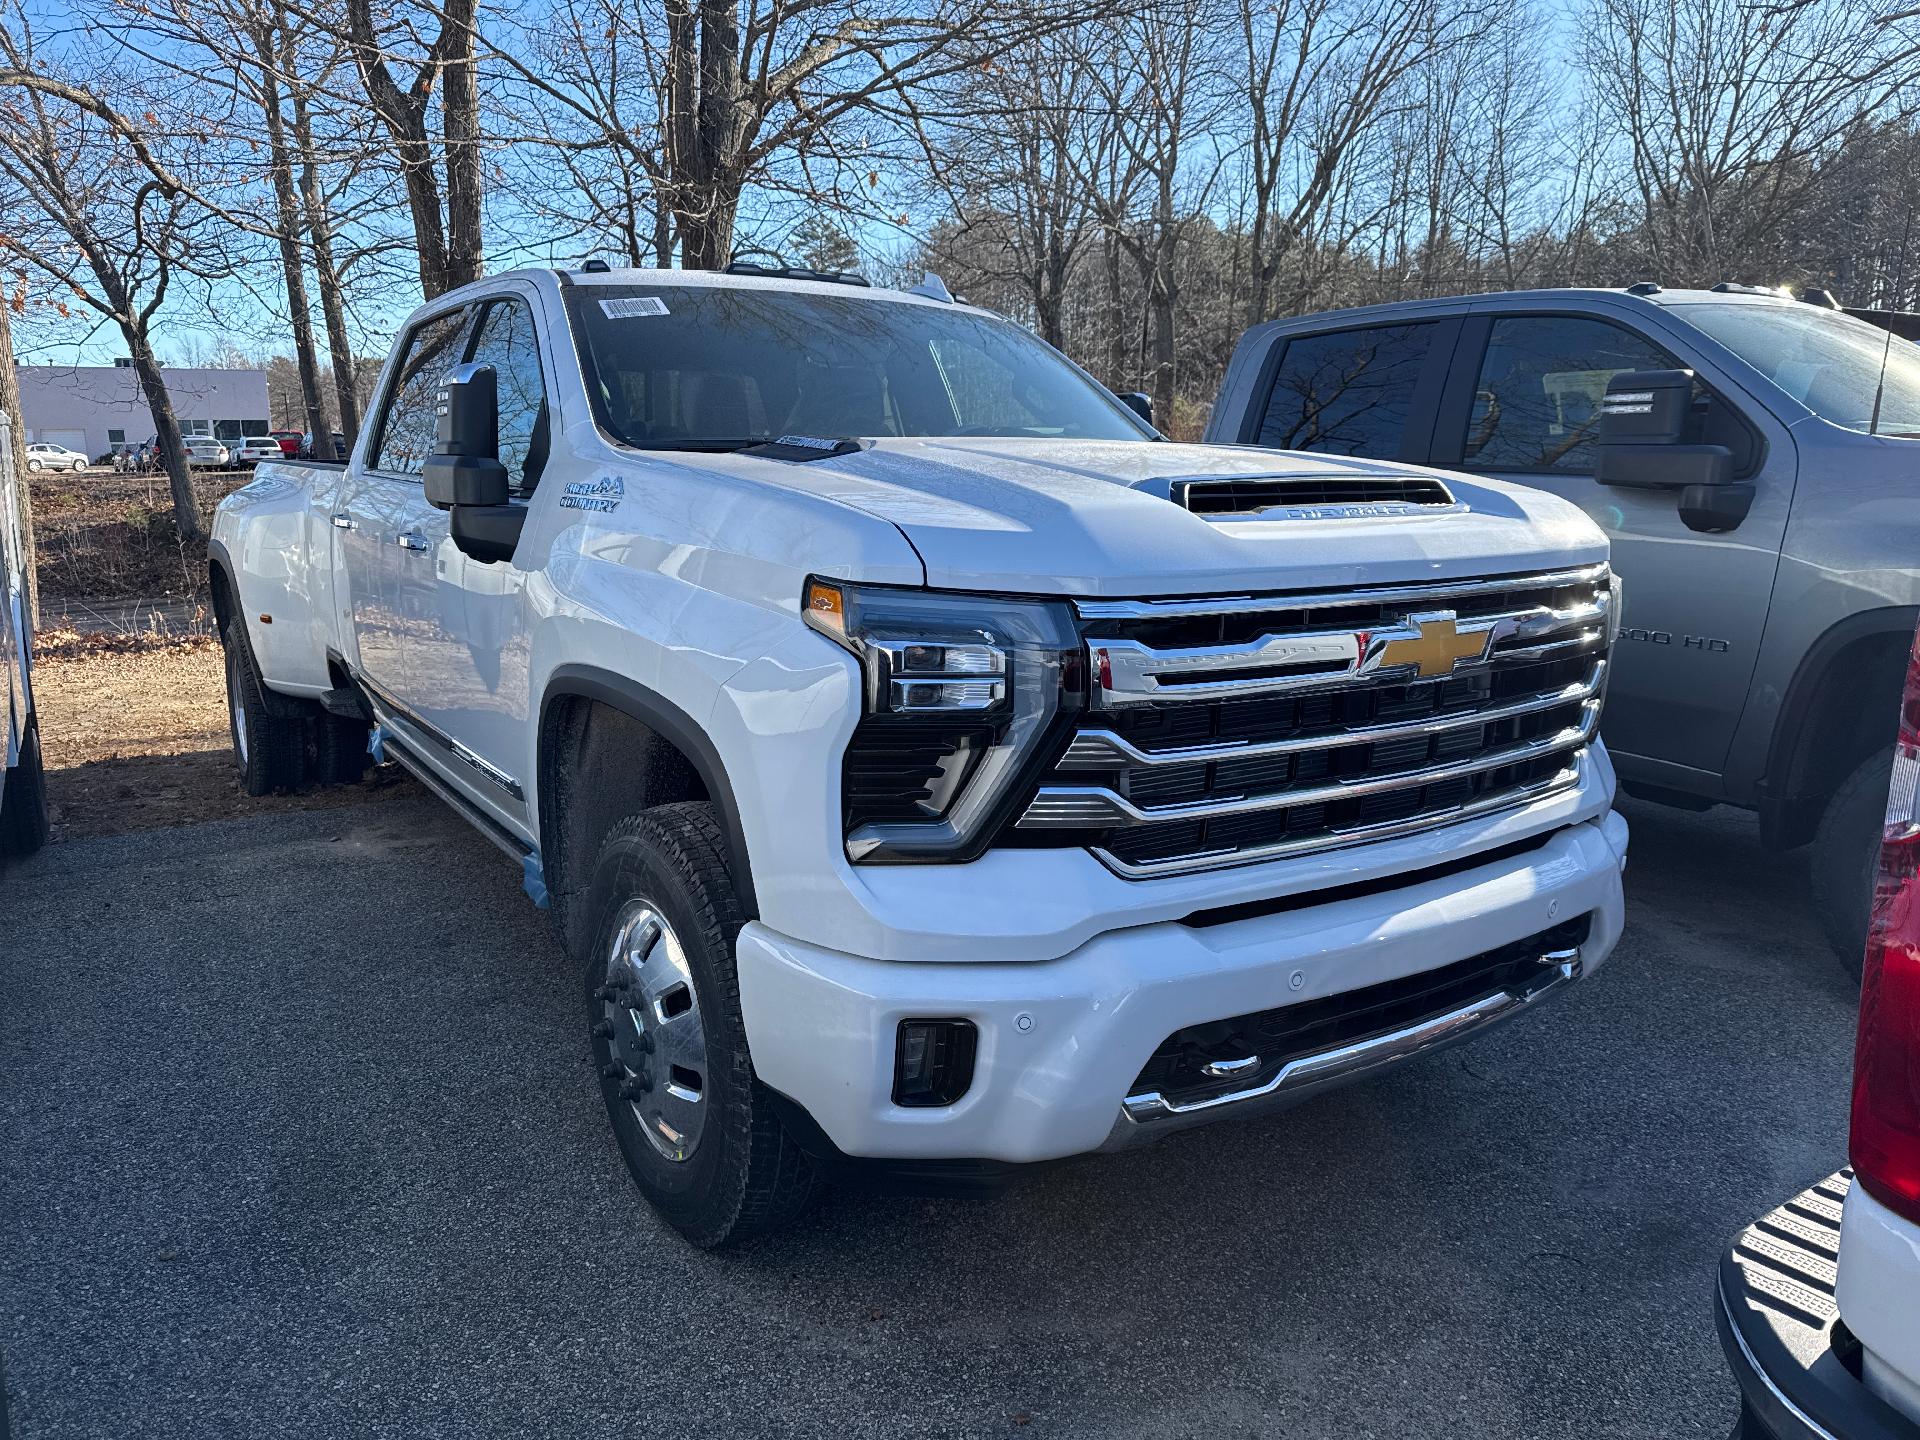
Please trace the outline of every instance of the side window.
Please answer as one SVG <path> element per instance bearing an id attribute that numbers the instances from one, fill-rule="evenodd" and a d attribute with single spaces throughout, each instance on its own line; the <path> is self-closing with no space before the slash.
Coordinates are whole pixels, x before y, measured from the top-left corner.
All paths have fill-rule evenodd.
<path id="1" fill-rule="evenodd" d="M 1276 448 L 1388 459 L 1399 457 L 1405 427 L 1435 328 L 1431 321 L 1298 337 L 1287 342 L 1257 437 L 1258 443 Z"/>
<path id="2" fill-rule="evenodd" d="M 1608 321 L 1566 316 L 1508 316 L 1493 321 L 1464 437 L 1462 468 L 1591 474 L 1599 411 L 1609 379 L 1622 371 L 1673 368 L 1678 363 L 1650 342 Z"/>
<path id="3" fill-rule="evenodd" d="M 399 475 L 418 476 L 436 441 L 436 394 L 445 375 L 459 361 L 458 346 L 470 314 L 465 308 L 421 322 L 410 334 L 385 408 L 371 469 Z"/>
<path id="4" fill-rule="evenodd" d="M 532 491 L 546 457 L 546 401 L 534 322 L 528 306 L 518 300 L 506 299 L 487 302 L 470 360 L 494 367 L 497 389 L 499 457 L 508 472 L 510 485 L 518 494 Z"/>

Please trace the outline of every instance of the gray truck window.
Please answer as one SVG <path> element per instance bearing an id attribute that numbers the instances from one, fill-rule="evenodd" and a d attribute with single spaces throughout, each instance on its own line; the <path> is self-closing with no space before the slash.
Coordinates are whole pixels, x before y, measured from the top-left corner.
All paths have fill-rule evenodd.
<path id="1" fill-rule="evenodd" d="M 539 434 L 543 426 L 546 398 L 533 318 L 530 309 L 518 300 L 504 299 L 488 302 L 480 323 L 470 360 L 494 367 L 497 387 L 499 458 L 507 470 L 510 485 L 521 494 L 534 488 L 545 459 L 544 436 Z"/>
<path id="2" fill-rule="evenodd" d="M 1463 467 L 1471 469 L 1591 473 L 1598 415 L 1609 379 L 1622 371 L 1672 368 L 1678 363 L 1649 341 L 1608 321 L 1570 316 L 1512 316 L 1496 319 L 1491 329 L 1466 427 Z"/>
<path id="3" fill-rule="evenodd" d="M 1388 459 L 1399 458 L 1407 420 L 1434 330 L 1430 321 L 1297 337 L 1287 341 L 1261 423 L 1258 443 L 1276 448 Z"/>
<path id="4" fill-rule="evenodd" d="M 409 334 L 388 399 L 371 468 L 392 474 L 418 476 L 435 443 L 437 392 L 448 370 L 459 362 L 458 345 L 471 312 L 464 308 L 424 321 Z"/>
<path id="5" fill-rule="evenodd" d="M 868 295 L 738 286 L 576 286 L 567 297 L 598 422 L 612 437 L 639 448 L 725 450 L 788 434 L 828 438 L 911 436 L 1023 436 L 1146 441 L 1149 433 L 1115 399 L 1053 349 L 1013 324 L 956 307 L 909 304 Z"/>
<path id="6" fill-rule="evenodd" d="M 1920 348 L 1854 317 L 1807 305 L 1705 302 L 1674 307 L 1677 313 L 1765 375 L 1823 419 L 1851 430 L 1920 439 Z M 1879 396 L 1877 423 L 1875 413 L 1876 392 Z"/>

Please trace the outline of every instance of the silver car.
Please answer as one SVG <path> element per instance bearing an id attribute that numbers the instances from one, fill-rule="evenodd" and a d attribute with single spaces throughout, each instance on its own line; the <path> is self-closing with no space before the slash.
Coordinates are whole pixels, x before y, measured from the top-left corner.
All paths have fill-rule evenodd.
<path id="1" fill-rule="evenodd" d="M 68 471 L 77 472 L 86 469 L 89 462 L 86 455 L 57 444 L 41 442 L 30 444 L 26 447 L 26 467 L 30 472 L 51 471 Z"/>

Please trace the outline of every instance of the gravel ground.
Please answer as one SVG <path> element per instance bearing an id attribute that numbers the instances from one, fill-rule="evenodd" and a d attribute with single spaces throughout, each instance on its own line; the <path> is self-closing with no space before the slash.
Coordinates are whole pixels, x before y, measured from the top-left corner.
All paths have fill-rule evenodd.
<path id="1" fill-rule="evenodd" d="M 286 814 L 58 845 L 0 879 L 0 1342 L 17 1436 L 699 1435 L 1724 1436 L 1735 1408 L 1711 1323 L 1711 1268 L 1736 1228 L 1842 1161 L 1855 996 L 1805 914 L 1806 859 L 1761 853 L 1747 818 L 1626 807 L 1635 829 L 1626 941 L 1596 976 L 1502 1031 L 1275 1118 L 1193 1132 L 1147 1151 L 1056 1167 L 996 1200 L 935 1202 L 837 1194 L 793 1231 L 728 1256 L 693 1253 L 638 1203 L 602 1121 L 575 982 L 510 864 L 423 795 L 402 793 L 375 807 Z"/>

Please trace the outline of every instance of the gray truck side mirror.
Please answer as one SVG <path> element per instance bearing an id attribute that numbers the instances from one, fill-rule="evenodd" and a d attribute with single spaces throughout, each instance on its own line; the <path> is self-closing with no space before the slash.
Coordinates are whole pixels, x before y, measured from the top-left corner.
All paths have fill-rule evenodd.
<path id="1" fill-rule="evenodd" d="M 1754 486 L 1734 483 L 1733 458 L 1729 447 L 1687 441 L 1692 416 L 1695 376 L 1690 369 L 1623 372 L 1610 378 L 1601 408 L 1595 451 L 1595 478 L 1599 483 L 1615 487 L 1677 490 L 1680 519 L 1691 530 L 1709 533 L 1731 531 L 1747 516 L 1754 494 Z"/>
<path id="2" fill-rule="evenodd" d="M 467 363 L 450 370 L 437 395 L 436 448 L 423 464 L 422 477 L 426 500 L 437 508 L 450 510 L 458 506 L 489 506 L 507 504 L 510 494 L 507 471 L 498 458 L 498 409 L 495 371 L 491 365 Z"/>

